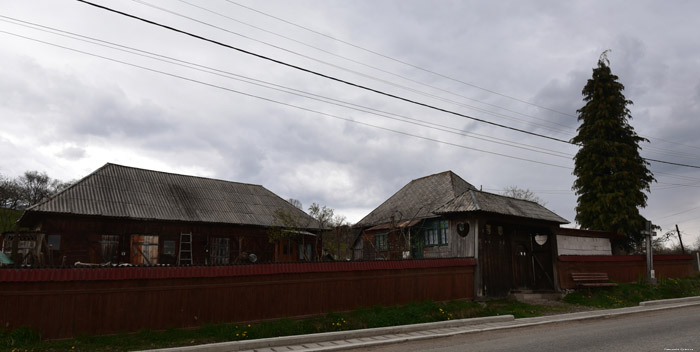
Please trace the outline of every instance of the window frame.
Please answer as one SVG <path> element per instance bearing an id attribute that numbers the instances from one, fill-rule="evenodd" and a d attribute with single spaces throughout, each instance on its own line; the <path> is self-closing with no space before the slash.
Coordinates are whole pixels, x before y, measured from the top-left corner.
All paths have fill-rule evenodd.
<path id="1" fill-rule="evenodd" d="M 376 250 L 384 252 L 384 251 L 388 251 L 389 247 L 389 233 L 387 232 L 385 233 L 379 233 L 374 235 L 374 242 Z"/>
<path id="2" fill-rule="evenodd" d="M 213 265 L 225 265 L 230 264 L 231 258 L 231 253 L 230 246 L 231 242 L 229 237 L 212 237 L 210 241 L 210 263 Z"/>
<path id="3" fill-rule="evenodd" d="M 424 225 L 422 230 L 424 242 L 424 247 L 448 246 L 450 241 L 449 225 L 449 221 L 444 219 L 436 219 L 434 220 L 428 220 Z"/>

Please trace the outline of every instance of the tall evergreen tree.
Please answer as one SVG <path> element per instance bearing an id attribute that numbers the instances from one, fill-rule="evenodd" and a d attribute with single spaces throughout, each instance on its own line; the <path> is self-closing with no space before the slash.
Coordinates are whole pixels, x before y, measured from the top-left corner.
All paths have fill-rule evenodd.
<path id="1" fill-rule="evenodd" d="M 596 68 L 582 91 L 585 104 L 578 112 L 578 120 L 582 122 L 578 129 L 578 135 L 571 141 L 581 146 L 575 157 L 575 166 L 573 174 L 577 177 L 572 188 L 578 196 L 576 221 L 585 229 L 613 231 L 626 236 L 624 240 L 617 241 L 616 246 L 628 249 L 641 238 L 640 232 L 644 225 L 644 219 L 639 213 L 639 207 L 646 207 L 647 197 L 651 182 L 655 181 L 646 161 L 640 156 L 640 143 L 649 141 L 637 135 L 629 122 L 632 117 L 627 107 L 633 103 L 623 95 L 624 87 L 610 69 L 606 51 L 601 54 Z"/>

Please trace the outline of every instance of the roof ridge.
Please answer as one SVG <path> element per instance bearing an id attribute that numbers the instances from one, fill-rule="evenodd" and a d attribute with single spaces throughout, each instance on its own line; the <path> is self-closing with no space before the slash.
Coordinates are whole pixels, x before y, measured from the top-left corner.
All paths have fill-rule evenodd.
<path id="1" fill-rule="evenodd" d="M 412 181 L 408 183 L 412 183 L 415 181 L 417 181 L 428 178 L 443 174 L 449 173 L 453 174 L 455 173 L 451 170 L 447 170 L 442 172 L 441 172 L 425 176 L 411 180 Z"/>
<path id="2" fill-rule="evenodd" d="M 476 190 L 469 189 L 471 190 L 468 190 L 477 209 L 477 210 L 481 210 L 481 207 L 474 193 L 474 191 L 475 191 L 479 192 Z"/>
<path id="3" fill-rule="evenodd" d="M 279 195 L 261 185 L 237 182 L 144 169 L 110 163 L 106 163 L 61 192 L 33 206 L 25 211 L 19 221 L 28 221 L 28 213 L 61 213 L 83 215 L 94 215 L 159 220 L 176 220 L 212 223 L 213 222 L 267 226 L 275 226 L 273 219 L 275 211 L 282 209 L 300 219 L 300 227 L 314 229 L 319 227 L 318 221 L 304 211 L 293 206 Z M 158 211 L 153 211 L 153 204 L 158 204 Z M 217 193 L 212 198 L 211 192 Z"/>
<path id="4" fill-rule="evenodd" d="M 542 205 L 542 204 L 532 200 L 525 199 L 509 196 L 497 193 L 483 191 L 481 190 L 474 190 L 477 192 L 494 195 L 497 196 L 507 198 L 516 200 L 529 202 L 543 206 Z"/>
<path id="5" fill-rule="evenodd" d="M 209 177 L 190 175 L 181 174 L 172 172 L 155 170 L 147 169 L 139 167 L 128 166 L 119 164 L 113 163 L 108 162 L 102 167 L 93 172 L 93 174 L 105 167 L 109 165 L 114 166 L 130 169 L 143 171 L 164 174 L 182 177 L 196 178 L 201 179 L 221 182 L 238 184 L 264 187 L 263 185 L 259 184 L 226 180 Z"/>

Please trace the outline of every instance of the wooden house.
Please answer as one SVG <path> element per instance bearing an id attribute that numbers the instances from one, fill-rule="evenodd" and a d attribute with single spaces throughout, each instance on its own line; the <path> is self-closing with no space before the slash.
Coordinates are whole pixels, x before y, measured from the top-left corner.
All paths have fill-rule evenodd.
<path id="1" fill-rule="evenodd" d="M 425 258 L 470 257 L 477 259 L 475 282 L 476 296 L 501 296 L 517 290 L 558 290 L 556 267 L 557 252 L 556 232 L 560 225 L 569 222 L 537 203 L 481 191 L 452 172 L 448 171 L 413 180 L 388 199 L 356 224 L 363 231 L 354 244 L 354 258 L 363 260 Z"/>
<path id="2" fill-rule="evenodd" d="M 62 192 L 27 209 L 18 222 L 21 226 L 43 235 L 54 265 L 81 263 L 100 263 L 150 265 L 162 264 L 177 265 L 217 265 L 244 262 L 258 262 L 316 260 L 320 254 L 319 222 L 262 186 L 127 167 L 108 163 Z M 286 231 L 285 240 L 271 243 L 269 236 L 271 229 Z M 295 221 L 293 226 L 279 221 L 282 212 Z"/>

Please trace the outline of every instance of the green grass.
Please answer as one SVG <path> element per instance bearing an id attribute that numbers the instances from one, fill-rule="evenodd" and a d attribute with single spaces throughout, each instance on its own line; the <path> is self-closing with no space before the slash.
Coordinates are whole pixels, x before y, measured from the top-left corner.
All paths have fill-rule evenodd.
<path id="1" fill-rule="evenodd" d="M 42 341 L 39 335 L 30 329 L 22 328 L 10 332 L 0 330 L 0 350 L 33 351 L 124 351 L 138 349 L 161 348 L 227 341 L 232 341 L 325 332 L 392 326 L 478 317 L 492 315 L 518 314 L 518 316 L 531 316 L 530 311 L 541 312 L 538 307 L 509 300 L 502 299 L 479 303 L 468 301 L 437 302 L 429 301 L 413 303 L 402 306 L 376 306 L 357 309 L 347 313 L 331 313 L 307 319 L 295 320 L 287 319 L 249 324 L 210 324 L 193 330 L 175 329 L 163 331 L 143 331 L 132 334 L 121 334 L 109 336 L 80 336 L 74 339 L 58 341 Z"/>
<path id="2" fill-rule="evenodd" d="M 301 320 L 286 319 L 248 324 L 232 323 L 206 325 L 197 329 L 172 329 L 164 331 L 142 331 L 137 333 L 106 336 L 81 336 L 73 339 L 58 341 L 42 341 L 39 335 L 30 329 L 22 328 L 11 331 L 0 330 L 0 350 L 19 351 L 120 351 L 161 348 L 219 342 L 359 329 L 411 324 L 468 318 L 511 314 L 518 318 L 539 316 L 547 314 L 567 312 L 575 305 L 604 308 L 614 308 L 638 305 L 639 301 L 700 295 L 700 277 L 685 279 L 662 279 L 657 287 L 641 283 L 620 285 L 616 287 L 592 289 L 590 298 L 587 290 L 571 293 L 563 301 L 570 304 L 548 305 L 533 305 L 509 299 L 495 299 L 482 302 L 461 301 L 439 302 L 425 301 L 399 306 L 380 306 L 366 307 L 343 313 L 331 313 Z"/>
<path id="3" fill-rule="evenodd" d="M 679 279 L 665 278 L 661 278 L 656 286 L 648 284 L 644 282 L 634 283 L 623 283 L 613 287 L 609 287 L 591 288 L 589 297 L 589 291 L 585 289 L 569 294 L 564 298 L 564 302 L 581 305 L 603 308 L 616 308 L 633 306 L 637 306 L 640 302 L 645 301 L 684 297 L 700 295 L 700 277 L 693 278 L 683 278 Z"/>

